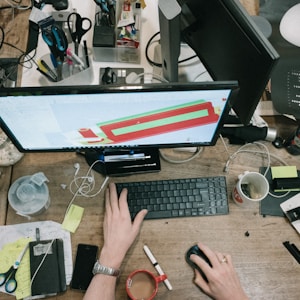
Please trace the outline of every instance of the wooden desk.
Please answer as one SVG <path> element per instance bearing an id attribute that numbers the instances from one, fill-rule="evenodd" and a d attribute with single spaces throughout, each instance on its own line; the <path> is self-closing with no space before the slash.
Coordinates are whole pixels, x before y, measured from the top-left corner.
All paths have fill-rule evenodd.
<path id="1" fill-rule="evenodd" d="M 299 299 L 300 267 L 296 261 L 281 243 L 288 240 L 300 247 L 299 236 L 285 218 L 279 217 L 261 217 L 258 205 L 248 209 L 240 208 L 231 201 L 231 191 L 239 174 L 247 169 L 257 171 L 260 166 L 266 164 L 266 159 L 259 155 L 240 154 L 232 163 L 229 172 L 225 174 L 223 170 L 228 155 L 220 139 L 215 147 L 205 148 L 203 152 L 197 159 L 182 165 L 171 164 L 162 160 L 162 171 L 158 173 L 136 175 L 111 179 L 117 181 L 124 181 L 217 175 L 227 175 L 227 180 L 230 211 L 229 215 L 222 216 L 153 220 L 148 220 L 144 222 L 140 235 L 127 255 L 122 267 L 122 272 L 117 288 L 117 299 L 127 299 L 125 289 L 125 280 L 130 272 L 139 268 L 145 268 L 151 271 L 156 272 L 143 251 L 143 244 L 147 244 L 153 252 L 161 265 L 168 275 L 174 289 L 171 293 L 162 283 L 157 299 L 208 299 L 193 283 L 193 272 L 184 259 L 185 252 L 191 245 L 200 240 L 212 248 L 227 253 L 231 253 L 242 283 L 251 299 Z M 61 184 L 69 185 L 74 175 L 74 163 L 79 162 L 81 166 L 80 174 L 84 175 L 88 168 L 83 158 L 71 153 L 53 153 L 51 154 L 26 154 L 23 159 L 12 168 L 12 175 L 11 182 L 22 176 L 41 171 L 48 177 L 51 205 L 47 211 L 37 216 L 32 217 L 31 221 L 50 220 L 61 222 L 67 206 L 72 197 L 68 189 L 62 189 Z M 72 235 L 73 258 L 78 242 L 103 245 L 102 225 L 104 209 L 103 192 L 98 196 L 94 198 L 77 197 L 75 203 L 85 208 L 85 212 L 81 223 L 76 233 Z M 291 165 L 295 165 L 299 168 L 299 158 L 288 154 L 285 149 L 277 150 L 270 143 L 266 143 L 271 152 L 279 156 Z M 5 219 L 5 224 L 12 224 L 27 222 L 23 217 L 16 215 L 9 205 Z M 56 299 L 82 299 L 82 293 L 69 290 L 65 294 L 59 295 Z M 4 184 L 1 176 L 1 211 L 6 199 Z M 101 185 L 103 178 L 100 174 L 96 174 L 97 187 Z M 228 145 L 231 154 L 239 147 Z M 9 295 L 1 294 L 0 299 L 12 299 Z M 272 165 L 281 165 L 276 159 L 272 158 Z M 249 236 L 244 235 L 248 230 Z"/>

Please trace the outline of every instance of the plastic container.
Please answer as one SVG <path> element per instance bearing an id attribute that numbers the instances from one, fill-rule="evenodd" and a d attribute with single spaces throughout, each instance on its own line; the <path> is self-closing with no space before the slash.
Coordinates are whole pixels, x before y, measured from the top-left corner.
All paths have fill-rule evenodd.
<path id="1" fill-rule="evenodd" d="M 32 216 L 37 215 L 47 210 L 50 204 L 49 190 L 46 184 L 48 180 L 42 172 L 40 172 L 35 174 L 22 177 L 16 180 L 9 189 L 8 196 L 9 203 L 14 210 L 20 215 L 27 216 Z"/>
<path id="2" fill-rule="evenodd" d="M 121 26 L 119 21 L 124 13 L 123 6 L 126 5 L 123 0 L 116 1 L 116 24 L 112 29 L 112 26 L 108 27 L 101 25 L 101 20 L 98 20 L 99 14 L 99 6 L 96 7 L 94 32 L 93 37 L 93 52 L 95 61 L 107 62 L 135 63 L 139 64 L 141 59 L 140 50 L 141 24 L 141 13 L 142 7 L 140 2 L 136 1 L 131 4 L 131 8 L 133 16 L 134 24 L 132 28 L 134 32 L 134 39 L 130 39 L 129 31 L 131 31 L 131 26 Z"/>

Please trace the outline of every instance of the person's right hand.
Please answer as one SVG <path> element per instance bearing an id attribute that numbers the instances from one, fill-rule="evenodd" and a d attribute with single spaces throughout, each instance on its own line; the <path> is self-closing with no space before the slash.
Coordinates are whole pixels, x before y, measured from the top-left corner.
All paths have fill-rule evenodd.
<path id="1" fill-rule="evenodd" d="M 202 291 L 214 299 L 219 300 L 244 300 L 248 299 L 242 287 L 239 279 L 233 265 L 231 256 L 228 254 L 223 254 L 219 252 L 215 252 L 205 245 L 201 243 L 198 243 L 199 248 L 203 251 L 210 261 L 212 265 L 212 267 L 207 264 L 203 259 L 198 256 L 194 254 L 190 257 L 193 262 L 198 265 L 205 274 L 208 280 L 208 282 L 205 281 L 201 275 L 198 270 L 195 270 L 195 276 L 194 283 L 200 287 Z"/>

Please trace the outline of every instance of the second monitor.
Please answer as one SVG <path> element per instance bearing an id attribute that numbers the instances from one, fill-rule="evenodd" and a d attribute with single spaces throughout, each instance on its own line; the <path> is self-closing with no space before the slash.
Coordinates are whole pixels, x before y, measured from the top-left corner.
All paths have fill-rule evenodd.
<path id="1" fill-rule="evenodd" d="M 266 86 L 270 78 L 271 72 L 280 56 L 254 22 L 238 0 L 167 0 L 159 0 L 159 12 L 161 27 L 161 43 L 163 75 L 170 81 L 176 81 L 178 69 L 178 37 L 185 41 L 195 52 L 209 73 L 213 80 L 237 80 L 240 88 L 236 101 L 232 103 L 233 108 L 239 119 L 245 125 L 249 123 Z"/>

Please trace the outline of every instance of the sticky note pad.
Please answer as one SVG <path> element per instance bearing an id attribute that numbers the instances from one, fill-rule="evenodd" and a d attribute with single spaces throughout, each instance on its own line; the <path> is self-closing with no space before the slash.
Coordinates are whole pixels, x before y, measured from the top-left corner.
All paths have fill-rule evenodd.
<path id="1" fill-rule="evenodd" d="M 297 169 L 296 166 L 273 166 L 275 167 L 271 167 L 272 179 L 277 178 L 293 178 L 298 177 Z"/>
<path id="2" fill-rule="evenodd" d="M 272 178 L 273 182 L 272 181 L 273 190 L 276 192 L 297 191 L 300 191 L 300 179 L 298 176 L 298 172 L 296 168 L 296 166 L 277 166 L 275 167 L 271 167 Z"/>
<path id="3" fill-rule="evenodd" d="M 62 224 L 62 228 L 71 232 L 74 233 L 79 225 L 83 216 L 84 208 L 80 207 L 81 206 L 74 205 L 72 204 L 68 211 Z"/>

